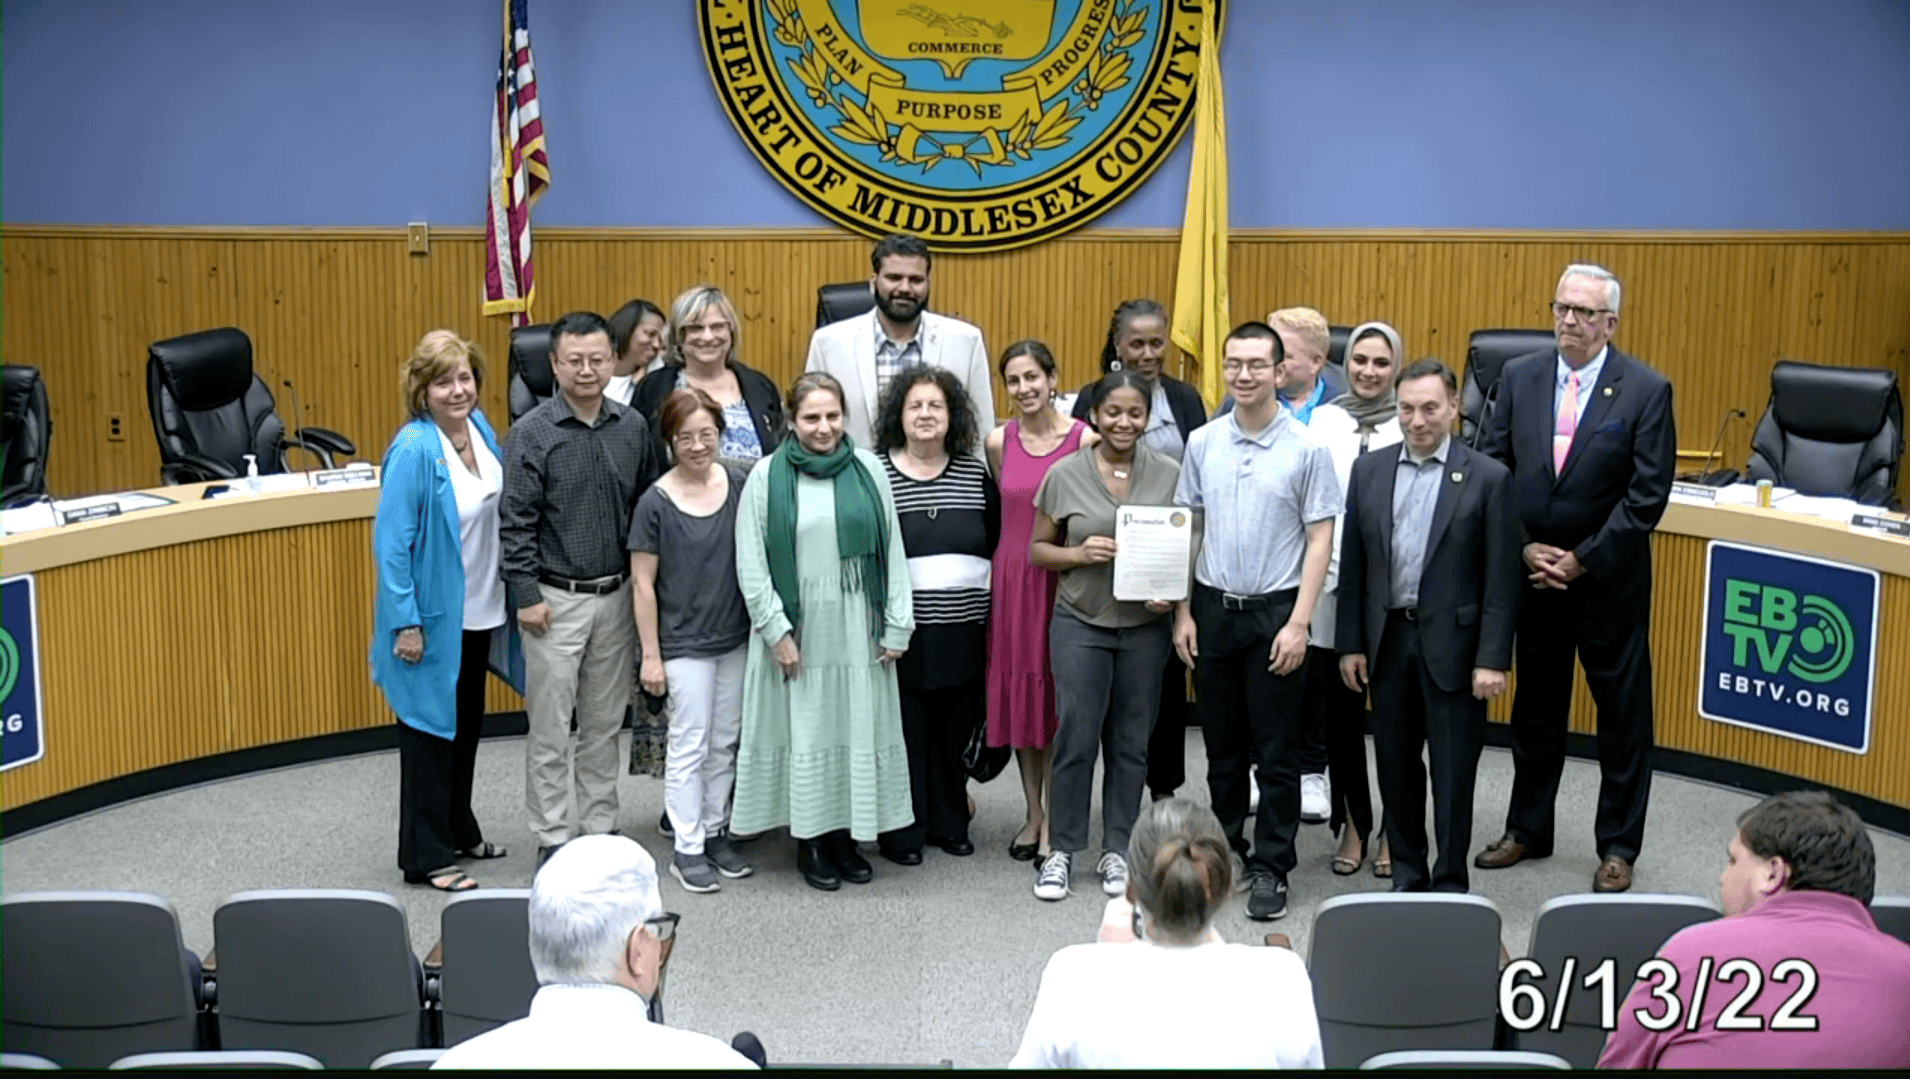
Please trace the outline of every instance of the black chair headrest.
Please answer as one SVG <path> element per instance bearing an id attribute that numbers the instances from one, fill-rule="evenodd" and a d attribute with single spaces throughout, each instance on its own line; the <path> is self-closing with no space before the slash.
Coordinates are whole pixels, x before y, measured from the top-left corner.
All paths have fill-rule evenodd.
<path id="1" fill-rule="evenodd" d="M 1478 380 L 1484 386 L 1495 385 L 1509 360 L 1535 352 L 1557 349 L 1554 331 L 1531 329 L 1486 329 L 1474 331 L 1469 338 L 1465 376 L 1468 381 Z"/>
<path id="2" fill-rule="evenodd" d="M 1782 359 L 1773 367 L 1771 408 L 1780 427 L 1793 434 L 1816 441 L 1848 443 L 1863 442 L 1876 435 L 1885 423 L 1892 400 L 1897 397 L 1897 374 L 1885 369 L 1817 365 Z"/>
<path id="3" fill-rule="evenodd" d="M 1354 327 L 1347 326 L 1331 325 L 1329 329 L 1329 340 L 1327 362 L 1333 366 L 1344 367 L 1346 353 L 1349 346 L 1349 339 Z"/>
<path id="4" fill-rule="evenodd" d="M 35 366 L 6 364 L 4 368 L 4 381 L 0 393 L 0 413 L 10 430 L 21 423 L 32 406 L 35 390 L 41 380 L 40 370 Z"/>
<path id="5" fill-rule="evenodd" d="M 816 323 L 817 328 L 863 314 L 873 309 L 876 304 L 868 280 L 824 285 L 818 288 L 818 297 Z"/>
<path id="6" fill-rule="evenodd" d="M 163 384 L 169 389 L 179 408 L 186 411 L 202 411 L 218 408 L 241 398 L 250 388 L 254 379 L 252 345 L 248 336 L 238 328 L 227 327 L 189 334 L 152 343 L 149 347 L 149 362 L 158 367 Z"/>
<path id="7" fill-rule="evenodd" d="M 550 357 L 552 342 L 551 334 L 552 324 L 546 323 L 512 328 L 510 338 L 510 360 L 512 370 L 520 376 L 530 390 L 539 397 L 549 397 L 555 393 L 554 377 Z"/>

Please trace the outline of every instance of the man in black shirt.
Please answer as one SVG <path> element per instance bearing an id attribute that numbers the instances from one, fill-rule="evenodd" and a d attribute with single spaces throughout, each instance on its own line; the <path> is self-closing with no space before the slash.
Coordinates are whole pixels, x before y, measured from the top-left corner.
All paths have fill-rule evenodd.
<path id="1" fill-rule="evenodd" d="M 658 471 L 646 422 L 640 414 L 603 395 L 615 361 L 609 327 L 598 314 L 583 312 L 566 315 L 552 327 L 552 367 L 560 392 L 519 419 L 507 439 L 500 510 L 503 575 L 524 636 L 527 683 L 527 811 L 541 860 L 573 836 L 615 831 L 618 808 L 616 739 L 628 701 L 637 648 L 629 581 L 627 535 L 634 504 Z M 578 722 L 573 777 L 566 761 L 573 709 Z"/>

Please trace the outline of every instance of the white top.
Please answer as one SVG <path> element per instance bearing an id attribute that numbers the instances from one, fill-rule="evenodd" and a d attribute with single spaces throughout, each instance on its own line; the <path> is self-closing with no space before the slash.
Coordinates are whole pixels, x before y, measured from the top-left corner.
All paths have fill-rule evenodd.
<path id="1" fill-rule="evenodd" d="M 1084 944 L 1063 948 L 1049 960 L 1020 1048 L 1009 1066 L 1020 1068 L 1282 1068 L 1323 1068 L 1323 1052 L 1309 975 L 1301 959 L 1288 949 L 1217 943 L 1175 948 L 1144 941 L 1128 944 Z"/>
<path id="2" fill-rule="evenodd" d="M 550 1070 L 624 1068 L 650 1070 L 691 1069 L 755 1069 L 755 1064 L 722 1042 L 706 1035 L 654 1024 L 649 1020 L 642 997 L 617 985 L 547 985 L 540 988 L 532 1000 L 528 1016 L 479 1035 L 450 1048 L 432 1065 L 434 1069 L 520 1069 L 534 1074 Z"/>
<path id="3" fill-rule="evenodd" d="M 625 375 L 613 375 L 606 382 L 603 391 L 604 395 L 629 408 L 637 381 L 648 371 Z"/>
<path id="4" fill-rule="evenodd" d="M 1316 406 L 1308 431 L 1320 442 L 1326 445 L 1331 455 L 1343 498 L 1348 485 L 1352 463 L 1361 454 L 1357 421 L 1343 408 L 1329 403 Z M 1336 593 L 1343 529 L 1344 507 L 1336 519 L 1331 558 L 1325 583 L 1310 626 L 1310 643 L 1315 647 L 1334 648 L 1337 625 Z M 1397 418 L 1378 425 L 1370 437 L 1367 452 L 1397 445 L 1404 441 L 1403 431 Z"/>
<path id="5" fill-rule="evenodd" d="M 464 630 L 489 630 L 503 625 L 506 620 L 505 591 L 501 570 L 499 502 L 503 477 L 500 463 L 474 426 L 468 430 L 479 473 L 473 476 L 442 427 L 438 431 L 457 506 L 465 587 L 462 626 Z"/>

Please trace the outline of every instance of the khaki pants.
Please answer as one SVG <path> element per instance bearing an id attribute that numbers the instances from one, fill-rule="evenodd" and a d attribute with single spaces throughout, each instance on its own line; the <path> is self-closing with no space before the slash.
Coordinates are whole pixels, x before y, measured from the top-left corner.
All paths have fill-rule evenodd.
<path id="1" fill-rule="evenodd" d="M 551 611 L 550 627 L 542 636 L 523 634 L 527 681 L 526 804 L 530 829 L 540 846 L 556 846 L 577 835 L 607 833 L 616 827 L 618 807 L 618 767 L 617 738 L 630 696 L 638 645 L 633 619 L 630 585 L 627 581 L 616 592 L 599 596 L 576 594 L 542 585 L 542 599 Z M 569 727 L 574 708 L 577 723 L 573 754 Z M 577 825 L 571 826 L 574 789 Z"/>

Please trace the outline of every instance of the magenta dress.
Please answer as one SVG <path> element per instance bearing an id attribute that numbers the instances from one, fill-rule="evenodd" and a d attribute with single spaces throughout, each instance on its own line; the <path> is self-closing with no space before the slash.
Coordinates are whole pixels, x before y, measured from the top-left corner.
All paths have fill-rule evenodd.
<path id="1" fill-rule="evenodd" d="M 1001 473 L 1001 534 L 992 562 L 992 601 L 988 640 L 987 731 L 989 745 L 1041 749 L 1051 744 L 1058 724 L 1047 640 L 1058 586 L 1058 575 L 1031 563 L 1028 551 L 1037 514 L 1033 499 L 1050 466 L 1077 450 L 1087 426 L 1077 419 L 1059 446 L 1047 456 L 1033 457 L 1021 445 L 1019 421 L 1008 421 L 1004 432 Z"/>

